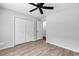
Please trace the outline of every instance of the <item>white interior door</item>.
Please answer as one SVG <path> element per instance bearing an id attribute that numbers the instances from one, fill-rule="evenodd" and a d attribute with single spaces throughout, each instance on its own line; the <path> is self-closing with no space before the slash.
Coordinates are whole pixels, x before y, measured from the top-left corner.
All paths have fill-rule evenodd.
<path id="1" fill-rule="evenodd" d="M 26 34 L 25 37 L 26 35 L 26 40 L 27 42 L 36 40 L 34 38 L 34 21 L 30 20 L 28 20 L 26 21 L 26 25 L 25 30 Z"/>
<path id="2" fill-rule="evenodd" d="M 21 44 L 27 42 L 36 40 L 34 38 L 34 21 L 29 19 L 30 20 L 19 18 L 15 18 L 15 45 Z"/>
<path id="3" fill-rule="evenodd" d="M 43 35 L 43 22 L 41 21 L 37 21 L 37 40 L 40 39 L 42 39 Z"/>
<path id="4" fill-rule="evenodd" d="M 19 18 L 15 18 L 15 45 L 20 44 L 25 42 L 25 25 L 26 23 L 24 19 Z"/>

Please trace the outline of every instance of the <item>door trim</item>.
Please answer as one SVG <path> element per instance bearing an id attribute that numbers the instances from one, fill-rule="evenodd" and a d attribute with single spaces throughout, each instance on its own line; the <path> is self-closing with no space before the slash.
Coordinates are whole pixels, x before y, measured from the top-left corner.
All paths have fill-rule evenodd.
<path id="1" fill-rule="evenodd" d="M 14 35 L 14 37 L 13 35 L 14 39 L 13 42 L 14 40 L 14 48 L 16 46 L 15 43 L 15 16 L 13 16 L 14 23 L 13 28 L 14 26 L 14 33 L 13 31 Z"/>

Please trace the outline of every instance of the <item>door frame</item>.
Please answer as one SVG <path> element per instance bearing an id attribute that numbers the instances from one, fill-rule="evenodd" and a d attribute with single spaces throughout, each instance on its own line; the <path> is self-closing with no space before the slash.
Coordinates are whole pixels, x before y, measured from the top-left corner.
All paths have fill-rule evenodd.
<path id="1" fill-rule="evenodd" d="M 13 39 L 14 44 L 14 48 L 16 46 L 15 43 L 15 16 L 13 16 L 13 22 L 14 20 L 13 24 L 13 28 L 14 28 L 13 33 L 13 37 L 14 41 Z"/>

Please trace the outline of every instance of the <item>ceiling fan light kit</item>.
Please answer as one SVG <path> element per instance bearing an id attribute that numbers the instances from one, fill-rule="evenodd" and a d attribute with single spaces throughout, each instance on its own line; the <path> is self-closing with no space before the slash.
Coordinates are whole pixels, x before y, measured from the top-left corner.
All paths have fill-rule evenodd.
<path id="1" fill-rule="evenodd" d="M 29 4 L 34 6 L 37 7 L 33 9 L 28 12 L 32 12 L 38 9 L 39 9 L 40 13 L 43 14 L 44 14 L 42 9 L 46 9 L 53 10 L 54 8 L 55 7 L 45 6 L 43 5 L 46 3 L 36 3 L 38 4 L 33 3 L 29 3 Z"/>

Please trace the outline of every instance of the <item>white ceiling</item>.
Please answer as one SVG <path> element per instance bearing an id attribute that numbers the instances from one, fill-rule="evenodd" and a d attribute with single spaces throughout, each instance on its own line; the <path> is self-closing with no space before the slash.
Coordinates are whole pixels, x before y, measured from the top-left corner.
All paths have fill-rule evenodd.
<path id="1" fill-rule="evenodd" d="M 43 18 L 47 15 L 51 14 L 52 13 L 56 13 L 61 11 L 65 9 L 67 9 L 71 7 L 77 6 L 78 5 L 79 7 L 79 4 L 77 3 L 46 3 L 43 5 L 49 6 L 53 6 L 54 8 L 54 10 L 47 10 L 43 9 L 44 14 L 42 16 L 39 11 L 40 10 L 37 10 L 33 12 L 29 12 L 29 10 L 33 10 L 32 9 L 36 7 L 34 6 L 33 6 L 27 3 L 1 3 L 0 6 L 2 6 L 2 7 L 10 9 L 24 14 L 28 14 L 35 17 L 39 18 Z"/>

